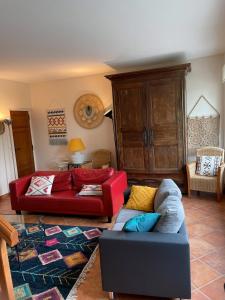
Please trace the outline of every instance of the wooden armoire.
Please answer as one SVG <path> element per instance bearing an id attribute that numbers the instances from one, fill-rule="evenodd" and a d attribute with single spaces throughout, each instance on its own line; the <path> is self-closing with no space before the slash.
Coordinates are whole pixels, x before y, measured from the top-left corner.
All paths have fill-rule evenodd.
<path id="1" fill-rule="evenodd" d="M 126 171 L 130 183 L 136 183 L 157 185 L 163 178 L 173 178 L 181 187 L 185 184 L 184 168 L 186 161 L 185 94 L 185 76 L 191 69 L 190 63 L 175 66 L 105 76 L 112 81 L 114 115 L 113 120 L 117 159 L 117 167 Z"/>

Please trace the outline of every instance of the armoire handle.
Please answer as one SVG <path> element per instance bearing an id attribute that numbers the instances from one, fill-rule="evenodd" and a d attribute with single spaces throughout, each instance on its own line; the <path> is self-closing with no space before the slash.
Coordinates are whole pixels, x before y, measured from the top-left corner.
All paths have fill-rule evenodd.
<path id="1" fill-rule="evenodd" d="M 148 145 L 148 132 L 145 126 L 144 129 L 143 135 L 144 141 L 144 146 L 147 147 Z"/>
<path id="2" fill-rule="evenodd" d="M 154 133 L 153 129 L 149 129 L 149 144 L 151 147 L 154 143 Z"/>

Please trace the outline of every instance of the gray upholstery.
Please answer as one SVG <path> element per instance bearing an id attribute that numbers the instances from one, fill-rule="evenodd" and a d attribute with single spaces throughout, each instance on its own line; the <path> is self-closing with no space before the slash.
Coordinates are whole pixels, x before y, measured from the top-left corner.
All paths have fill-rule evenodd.
<path id="1" fill-rule="evenodd" d="M 178 233 L 142 232 L 127 232 L 121 231 L 122 227 L 128 216 L 132 217 L 132 210 L 123 209 L 117 218 L 116 223 L 112 231 L 105 230 L 100 238 L 100 257 L 102 277 L 102 285 L 104 291 L 151 296 L 156 297 L 179 298 L 183 298 L 187 299 L 191 298 L 190 260 L 189 243 L 184 221 Z M 168 196 L 170 192 L 164 188 L 163 194 Z M 176 195 L 180 195 L 176 191 Z"/>
<path id="2" fill-rule="evenodd" d="M 176 196 L 168 196 L 162 203 L 159 207 L 156 212 L 160 214 L 161 214 L 161 216 L 154 229 L 154 231 L 164 233 L 177 233 L 179 230 L 181 226 L 184 221 L 185 216 L 184 213 L 184 209 L 181 200 Z"/>
<path id="3" fill-rule="evenodd" d="M 116 220 L 116 223 L 124 223 L 133 217 L 144 213 L 146 212 L 142 211 L 134 210 L 130 209 L 121 209 L 119 214 Z"/>
<path id="4" fill-rule="evenodd" d="M 167 196 L 172 195 L 179 197 L 181 200 L 182 196 L 181 192 L 180 190 L 173 180 L 169 179 L 163 179 L 156 194 L 154 201 L 154 210 L 156 211 L 165 199 Z"/>
<path id="5" fill-rule="evenodd" d="M 145 213 L 146 212 L 134 210 L 128 209 L 121 209 L 121 210 L 112 229 L 114 231 L 118 231 L 122 230 L 125 223 L 130 219 L 135 216 Z"/>

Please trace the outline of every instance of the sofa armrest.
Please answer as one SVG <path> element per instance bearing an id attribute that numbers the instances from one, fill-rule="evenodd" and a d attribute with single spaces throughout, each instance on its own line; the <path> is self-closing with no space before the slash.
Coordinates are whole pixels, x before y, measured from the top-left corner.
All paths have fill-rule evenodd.
<path id="1" fill-rule="evenodd" d="M 127 177 L 126 172 L 122 171 L 118 171 L 106 181 L 102 184 L 103 196 L 104 205 L 105 211 L 108 216 L 112 216 L 117 213 L 122 206 L 124 202 L 124 194 L 123 194 L 127 187 Z"/>
<path id="2" fill-rule="evenodd" d="M 159 297 L 180 298 L 191 298 L 190 264 L 190 258 L 188 238 L 186 234 L 166 234 L 153 232 L 135 233 L 129 233 L 121 231 L 104 231 L 99 241 L 100 247 L 100 254 L 103 290 L 108 291 L 112 291 L 124 293 L 150 295 Z"/>
<path id="3" fill-rule="evenodd" d="M 100 243 L 106 241 L 109 243 L 119 242 L 122 243 L 139 243 L 140 245 L 143 243 L 147 245 L 151 244 L 151 248 L 154 245 L 166 246 L 171 246 L 171 247 L 179 245 L 182 246 L 186 245 L 185 246 L 189 245 L 188 236 L 185 234 L 178 233 L 176 234 L 167 233 L 149 232 L 129 232 L 121 231 L 105 230 L 101 236 L 100 239 Z"/>
<path id="4" fill-rule="evenodd" d="M 25 194 L 29 186 L 31 179 L 31 178 L 35 173 L 30 175 L 22 177 L 9 183 L 10 194 L 11 202 L 12 209 L 18 210 L 20 209 L 18 201 L 18 199 L 20 196 Z"/>

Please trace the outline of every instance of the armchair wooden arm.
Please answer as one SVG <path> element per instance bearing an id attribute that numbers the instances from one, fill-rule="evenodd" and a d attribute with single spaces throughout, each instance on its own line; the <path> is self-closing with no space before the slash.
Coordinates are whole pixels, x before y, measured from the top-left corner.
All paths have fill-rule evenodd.
<path id="1" fill-rule="evenodd" d="M 9 300 L 13 300 L 15 299 L 14 294 L 11 275 L 10 270 L 7 251 L 6 243 L 10 246 L 15 246 L 18 242 L 18 234 L 15 228 L 8 223 L 5 219 L 0 216 L 0 283 L 1 291 L 0 293 L 1 299 Z"/>
<path id="2" fill-rule="evenodd" d="M 187 177 L 188 191 L 188 197 L 192 196 L 191 195 L 190 182 L 191 175 L 192 177 L 195 173 L 196 167 L 196 162 L 189 162 L 191 163 L 187 163 L 186 166 Z"/>
<path id="3" fill-rule="evenodd" d="M 222 166 L 221 164 L 218 170 L 217 179 L 217 200 L 220 201 L 221 199 L 222 193 L 223 195 L 223 191 L 224 175 L 225 165 L 223 162 Z"/>

